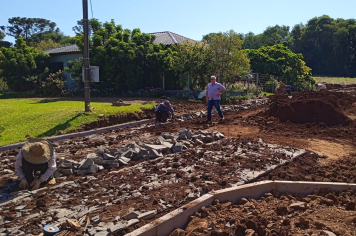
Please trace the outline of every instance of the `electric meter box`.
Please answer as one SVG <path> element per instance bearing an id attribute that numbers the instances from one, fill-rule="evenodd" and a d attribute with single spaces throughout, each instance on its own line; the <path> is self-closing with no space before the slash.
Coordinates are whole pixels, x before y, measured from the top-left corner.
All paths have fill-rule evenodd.
<path id="1" fill-rule="evenodd" d="M 90 66 L 90 82 L 99 82 L 99 66 Z M 83 82 L 85 82 L 84 79 L 84 66 L 82 69 L 82 78 Z"/>

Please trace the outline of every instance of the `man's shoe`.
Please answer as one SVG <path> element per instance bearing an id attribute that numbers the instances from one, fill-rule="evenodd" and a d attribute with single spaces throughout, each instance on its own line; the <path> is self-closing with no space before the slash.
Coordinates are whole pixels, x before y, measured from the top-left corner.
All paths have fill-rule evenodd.
<path id="1" fill-rule="evenodd" d="M 56 182 L 55 178 L 52 178 L 48 183 L 49 185 L 53 185 L 57 183 Z"/>

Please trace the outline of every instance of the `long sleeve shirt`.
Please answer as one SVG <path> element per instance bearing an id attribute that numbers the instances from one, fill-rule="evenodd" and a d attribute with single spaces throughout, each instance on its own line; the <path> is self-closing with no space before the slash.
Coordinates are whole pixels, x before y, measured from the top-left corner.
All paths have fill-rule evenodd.
<path id="1" fill-rule="evenodd" d="M 47 181 L 49 177 L 53 175 L 57 168 L 56 167 L 56 155 L 54 151 L 52 155 L 47 163 L 48 164 L 48 168 L 44 174 L 40 177 L 41 181 Z M 25 176 L 24 172 L 22 168 L 22 160 L 23 156 L 22 154 L 22 150 L 21 150 L 16 157 L 15 164 L 15 168 L 16 172 L 20 179 L 24 178 Z"/>
<path id="2" fill-rule="evenodd" d="M 221 84 L 216 82 L 214 85 L 210 83 L 211 84 L 208 84 L 206 95 L 209 99 L 210 100 L 221 100 L 220 94 L 221 92 L 226 90 L 226 88 L 222 85 Z"/>
<path id="3" fill-rule="evenodd" d="M 174 108 L 173 110 L 172 106 L 167 107 L 165 106 L 161 103 L 161 105 L 160 103 L 156 109 L 156 111 L 166 112 L 167 113 L 172 115 L 173 117 L 174 115 Z"/>

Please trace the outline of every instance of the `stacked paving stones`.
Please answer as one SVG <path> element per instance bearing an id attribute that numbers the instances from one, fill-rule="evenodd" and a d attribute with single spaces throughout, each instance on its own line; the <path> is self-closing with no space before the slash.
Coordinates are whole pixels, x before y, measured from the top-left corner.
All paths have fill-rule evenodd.
<path id="1" fill-rule="evenodd" d="M 151 159 L 147 156 L 147 161 L 138 163 L 133 166 L 122 168 L 96 177 L 89 175 L 76 177 L 74 181 L 65 182 L 52 187 L 33 191 L 22 191 L 15 193 L 11 193 L 11 199 L 0 205 L 1 209 L 0 216 L 0 233 L 4 235 L 28 235 L 41 229 L 43 225 L 64 222 L 68 219 L 77 220 L 83 228 L 86 222 L 84 216 L 89 216 L 92 224 L 87 228 L 86 235 L 93 235 L 98 236 L 125 230 L 142 221 L 152 219 L 159 214 L 166 213 L 208 192 L 229 186 L 238 185 L 252 177 L 243 174 L 246 170 L 249 175 L 257 174 L 256 170 L 247 169 L 245 164 L 260 163 L 263 159 L 265 164 L 258 169 L 258 171 L 267 171 L 281 163 L 291 160 L 306 151 L 297 149 L 264 143 L 264 141 L 239 143 L 232 139 L 221 139 L 223 136 L 219 132 L 207 131 L 192 132 L 187 130 L 182 130 L 176 135 L 164 134 L 152 143 L 134 144 L 147 150 L 147 146 L 158 145 L 164 146 L 164 142 L 171 143 L 173 147 L 163 150 L 166 154 L 156 151 L 164 156 Z M 187 147 L 186 151 L 173 153 L 172 149 L 177 143 L 182 144 L 182 151 Z M 47 200 L 46 210 L 38 209 L 40 198 Z M 100 148 L 94 159 L 98 156 L 104 160 L 103 156 L 108 150 Z M 137 206 L 138 204 L 143 202 L 149 206 L 145 208 Z M 201 140 L 205 144 L 200 146 L 195 145 L 197 140 Z M 221 140 L 209 143 L 211 137 Z M 101 219 L 99 214 L 105 215 L 108 219 Z M 133 149 L 131 145 L 125 153 Z M 90 162 L 86 169 L 94 165 Z M 121 212 L 126 206 L 126 213 Z M 87 158 L 81 165 L 85 166 Z"/>
<path id="2" fill-rule="evenodd" d="M 266 104 L 270 100 L 266 99 L 255 99 L 257 100 L 252 100 L 241 105 L 227 105 L 222 107 L 221 110 L 224 112 L 235 112 L 241 110 L 246 110 L 256 106 L 260 106 Z M 193 119 L 207 116 L 207 111 L 202 111 L 198 112 L 186 114 L 175 116 L 176 120 L 179 121 L 184 121 Z M 217 110 L 213 109 L 212 114 L 217 114 Z"/>
<path id="3" fill-rule="evenodd" d="M 131 161 L 137 161 L 143 159 L 153 159 L 161 157 L 165 154 L 176 153 L 181 152 L 189 147 L 200 145 L 224 138 L 224 134 L 216 131 L 198 131 L 194 132 L 186 129 L 181 129 L 177 135 L 175 135 L 168 133 L 161 135 L 158 139 L 151 143 L 135 142 L 132 143 L 126 147 L 122 148 L 117 148 L 107 149 L 102 147 L 95 153 L 88 154 L 86 158 L 80 162 L 77 162 L 73 160 L 59 159 L 57 161 L 57 171 L 54 173 L 56 178 L 75 174 L 78 175 L 93 174 L 106 168 L 117 168 L 126 165 Z"/>

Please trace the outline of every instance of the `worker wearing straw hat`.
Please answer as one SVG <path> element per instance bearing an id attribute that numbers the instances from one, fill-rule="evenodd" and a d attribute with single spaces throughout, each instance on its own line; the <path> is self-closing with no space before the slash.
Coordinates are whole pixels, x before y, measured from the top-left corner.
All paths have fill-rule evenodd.
<path id="1" fill-rule="evenodd" d="M 35 140 L 31 140 L 24 144 L 22 148 L 16 158 L 15 165 L 15 169 L 20 179 L 19 189 L 27 189 L 32 186 L 32 191 L 39 188 L 41 183 L 46 182 L 50 184 L 55 184 L 55 179 L 53 178 L 53 174 L 56 170 L 56 161 L 55 152 L 53 146 L 49 141 L 42 139 L 37 139 Z M 40 172 L 40 176 L 36 176 L 36 172 Z"/>

